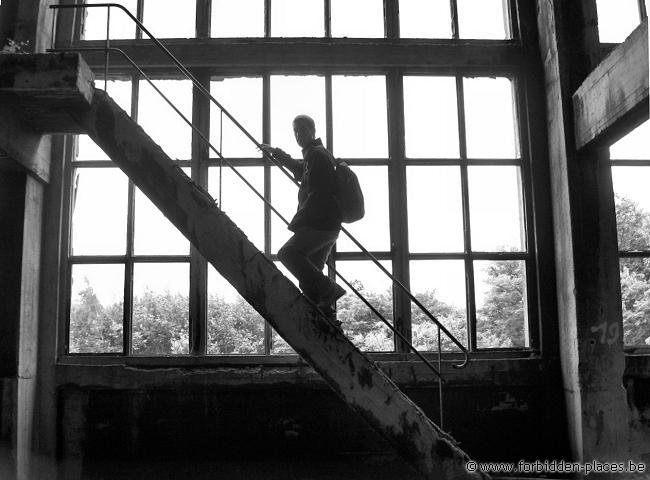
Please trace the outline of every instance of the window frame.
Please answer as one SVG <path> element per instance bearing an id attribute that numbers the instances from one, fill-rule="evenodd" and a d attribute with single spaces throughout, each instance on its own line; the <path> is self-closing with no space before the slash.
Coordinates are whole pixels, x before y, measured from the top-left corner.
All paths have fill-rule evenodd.
<path id="1" fill-rule="evenodd" d="M 523 259 L 526 265 L 529 346 L 524 348 L 476 349 L 476 309 L 473 291 L 467 290 L 468 304 L 475 304 L 467 309 L 469 349 L 482 357 L 525 357 L 539 353 L 541 346 L 542 297 L 555 297 L 552 293 L 539 291 L 538 248 L 549 249 L 548 241 L 539 247 L 535 233 L 549 225 L 533 209 L 549 187 L 533 188 L 533 173 L 545 167 L 538 164 L 544 157 L 534 152 L 528 133 L 534 131 L 530 105 L 543 103 L 533 77 L 528 71 L 527 64 L 465 66 L 461 60 L 454 66 L 430 66 L 422 56 L 422 66 L 385 66 L 365 67 L 330 64 L 297 65 L 293 68 L 247 67 L 222 67 L 209 62 L 192 68 L 193 73 L 202 84 L 209 86 L 212 77 L 262 76 L 263 102 L 263 142 L 270 141 L 270 76 L 275 75 L 319 74 L 325 76 L 326 122 L 324 139 L 327 147 L 332 146 L 332 75 L 385 75 L 386 81 L 388 136 L 388 159 L 345 159 L 352 165 L 382 165 L 388 168 L 390 250 L 372 252 L 380 260 L 392 260 L 393 274 L 408 287 L 409 261 L 422 258 L 422 254 L 409 252 L 406 213 L 406 187 L 403 181 L 407 164 L 423 165 L 422 160 L 405 159 L 404 149 L 403 76 L 408 75 L 454 75 L 462 90 L 462 78 L 473 76 L 505 76 L 513 81 L 513 97 L 516 125 L 520 146 L 519 160 L 505 160 L 506 164 L 517 164 L 521 170 L 527 249 L 525 253 L 504 253 L 464 252 L 459 255 L 469 267 L 477 259 Z M 301 361 L 296 355 L 270 355 L 271 327 L 265 322 L 265 355 L 207 355 L 207 264 L 192 247 L 188 256 L 133 256 L 133 217 L 135 186 L 129 181 L 128 245 L 126 255 L 118 259 L 125 262 L 124 347 L 122 354 L 72 354 L 68 352 L 71 266 L 76 262 L 104 260 L 114 262 L 117 258 L 69 258 L 67 254 L 71 237 L 70 200 L 72 175 L 76 165 L 72 162 L 74 140 L 70 141 L 66 142 L 64 188 L 66 198 L 63 219 L 67 236 L 63 239 L 62 262 L 67 266 L 61 279 L 65 294 L 61 299 L 62 320 L 59 341 L 59 358 L 74 363 L 87 358 L 120 357 L 122 361 L 141 364 L 176 363 L 184 364 L 203 363 L 293 363 Z M 150 357 L 132 356 L 131 324 L 133 264 L 140 261 L 190 262 L 190 355 Z M 209 155 L 208 148 L 192 134 L 192 160 L 178 162 L 192 169 L 192 177 L 199 185 L 207 187 L 207 168 L 219 165 L 218 159 Z M 512 40 L 477 41 L 481 44 L 503 45 L 503 49 L 522 49 L 535 39 L 527 34 L 520 39 L 518 17 L 519 2 L 507 0 Z M 393 313 L 396 327 L 410 339 L 410 302 L 403 293 L 394 288 Z M 396 1 L 384 0 L 385 32 L 390 41 L 411 46 L 414 39 L 400 39 Z M 209 128 L 210 103 L 194 90 L 193 117 L 200 129 Z M 197 39 L 210 36 L 209 2 L 197 0 Z M 270 167 L 260 159 L 232 159 L 233 165 L 264 165 L 264 196 L 270 196 Z M 265 253 L 273 260 L 278 260 L 270 251 L 271 211 L 264 206 Z M 132 83 L 131 112 L 137 115 L 138 77 L 118 68 L 117 75 L 130 77 Z M 373 358 L 410 358 L 407 347 L 398 340 L 394 352 L 372 354 Z M 336 260 L 367 259 L 362 253 L 338 252 L 334 254 Z M 270 40 L 270 0 L 265 0 L 265 40 Z M 156 69 L 156 74 L 169 78 L 179 78 L 170 64 Z M 490 160 L 467 160 L 465 155 L 464 168 L 471 164 L 490 165 Z M 137 28 L 135 40 L 121 42 L 125 45 L 142 43 L 142 32 Z M 356 45 L 355 39 L 333 39 L 332 44 Z M 451 48 L 460 47 L 456 17 L 455 37 L 450 40 Z M 76 40 L 78 46 L 92 45 L 98 41 Z M 138 18 L 142 17 L 142 0 L 138 0 Z M 445 358 L 456 358 L 456 353 L 444 352 Z M 449 254 L 434 254 L 432 258 L 443 258 Z M 84 161 L 84 169 L 93 166 L 92 162 Z M 459 98 L 459 115 L 465 115 Z M 330 5 L 329 0 L 324 0 L 326 14 Z M 474 276 L 466 273 L 470 286 Z M 290 43 L 273 37 L 272 42 Z M 436 49 L 437 40 L 427 41 Z M 326 40 L 331 29 L 326 25 Z M 467 195 L 466 178 L 463 196 Z M 78 23 L 74 31 L 81 32 Z M 517 58 L 525 58 L 522 52 Z"/>

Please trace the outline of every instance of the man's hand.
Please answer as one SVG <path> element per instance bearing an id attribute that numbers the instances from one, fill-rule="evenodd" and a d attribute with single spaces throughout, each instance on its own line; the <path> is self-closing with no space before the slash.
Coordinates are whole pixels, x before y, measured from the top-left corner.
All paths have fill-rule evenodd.
<path id="1" fill-rule="evenodd" d="M 259 148 L 264 152 L 274 157 L 279 161 L 284 161 L 292 157 L 288 154 L 279 148 L 273 147 L 267 144 L 262 143 Z"/>

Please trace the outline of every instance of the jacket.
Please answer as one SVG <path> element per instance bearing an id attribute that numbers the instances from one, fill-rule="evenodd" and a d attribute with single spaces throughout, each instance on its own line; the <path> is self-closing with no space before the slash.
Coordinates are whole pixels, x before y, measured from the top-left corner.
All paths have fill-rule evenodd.
<path id="1" fill-rule="evenodd" d="M 297 160 L 287 156 L 282 159 L 282 163 L 289 168 L 300 185 L 298 193 L 298 209 L 288 227 L 293 232 L 302 227 L 308 227 L 318 230 L 338 230 L 342 227 L 339 210 L 335 197 L 336 191 L 336 176 L 334 166 L 335 161 L 332 155 L 323 145 L 320 139 L 314 139 L 310 145 L 303 149 L 303 160 Z"/>

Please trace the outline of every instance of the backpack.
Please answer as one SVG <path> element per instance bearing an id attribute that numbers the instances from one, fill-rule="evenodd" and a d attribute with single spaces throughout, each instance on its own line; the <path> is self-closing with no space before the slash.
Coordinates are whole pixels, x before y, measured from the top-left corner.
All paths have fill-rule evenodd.
<path id="1" fill-rule="evenodd" d="M 334 163 L 337 187 L 336 199 L 338 204 L 342 222 L 347 223 L 355 222 L 363 218 L 365 214 L 364 200 L 363 193 L 356 175 L 347 164 L 337 159 Z"/>

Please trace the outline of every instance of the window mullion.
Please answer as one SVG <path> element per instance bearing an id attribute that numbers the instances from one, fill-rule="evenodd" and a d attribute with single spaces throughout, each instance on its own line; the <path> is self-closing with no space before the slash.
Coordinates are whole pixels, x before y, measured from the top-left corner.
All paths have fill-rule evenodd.
<path id="1" fill-rule="evenodd" d="M 402 72 L 394 69 L 387 77 L 387 100 L 389 143 L 389 216 L 393 275 L 403 283 L 405 287 L 410 289 L 408 246 L 408 233 L 405 149 L 404 108 Z M 393 285 L 394 304 L 393 309 L 394 325 L 396 329 L 406 337 L 408 341 L 412 341 L 410 299 L 406 293 Z M 396 342 L 396 350 L 401 353 L 410 351 L 409 347 L 401 340 Z"/>
<path id="2" fill-rule="evenodd" d="M 210 38 L 211 34 L 211 8 L 212 0 L 197 0 L 196 9 L 196 17 L 195 34 L 197 38 Z"/>
<path id="3" fill-rule="evenodd" d="M 268 144 L 271 142 L 271 123 L 270 100 L 270 75 L 266 72 L 263 77 L 263 81 L 262 114 L 263 118 L 262 133 L 262 142 Z M 274 215 L 267 203 L 264 203 L 264 252 L 270 259 L 271 251 L 272 225 L 272 215 Z M 272 166 L 267 159 L 264 163 L 264 197 L 267 202 L 272 203 L 272 199 L 271 170 Z M 270 355 L 272 346 L 272 339 L 273 331 L 269 324 L 265 319 L 264 324 L 264 355 Z M 270 0 L 266 0 L 265 3 L 270 9 Z M 270 21 L 267 26 L 270 30 Z"/>
<path id="4" fill-rule="evenodd" d="M 124 355 L 132 355 L 132 320 L 133 302 L 134 242 L 135 200 L 135 185 L 129 178 L 128 189 L 127 220 L 126 256 L 124 290 L 123 319 L 123 351 Z M 139 92 L 139 75 L 135 74 L 132 78 L 131 109 L 131 116 L 136 123 L 138 116 Z M 140 4 L 144 0 L 140 0 L 138 6 L 138 13 L 142 12 Z"/>
<path id="5" fill-rule="evenodd" d="M 189 330 L 190 353 L 194 355 L 206 355 L 207 348 L 207 262 L 192 244 L 190 250 L 190 280 L 189 303 L 189 317 L 190 321 Z M 192 134 L 192 161 L 191 172 L 192 180 L 207 190 L 208 182 L 209 145 L 193 129 Z M 206 138 L 210 138 L 210 103 L 208 98 L 195 87 L 193 91 L 192 123 Z M 210 74 L 206 71 L 192 72 L 203 87 L 209 90 L 210 86 Z"/>
<path id="6" fill-rule="evenodd" d="M 467 301 L 468 339 L 468 346 L 470 351 L 476 350 L 476 311 L 474 277 L 474 269 L 471 242 L 470 213 L 468 183 L 467 144 L 466 139 L 465 116 L 464 99 L 463 78 L 456 75 L 457 105 L 460 154 L 461 160 L 460 164 L 461 174 L 462 205 L 465 258 L 465 274 Z"/>

